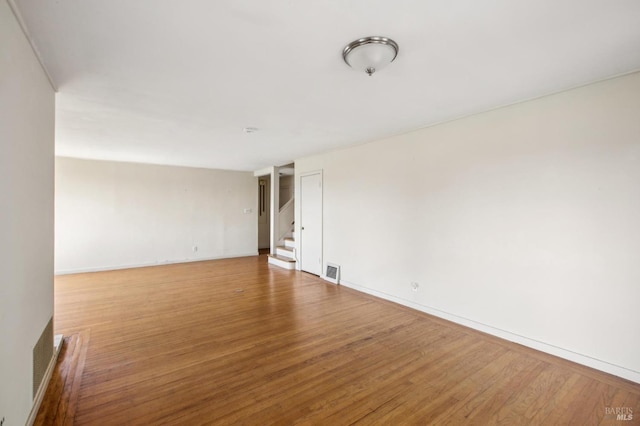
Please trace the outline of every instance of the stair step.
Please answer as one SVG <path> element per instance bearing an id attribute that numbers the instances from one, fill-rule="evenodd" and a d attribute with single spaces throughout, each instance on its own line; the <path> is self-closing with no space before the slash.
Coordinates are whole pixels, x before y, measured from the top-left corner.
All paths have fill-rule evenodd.
<path id="1" fill-rule="evenodd" d="M 296 261 L 290 258 L 285 257 L 277 255 L 273 255 L 269 254 L 268 257 L 268 263 L 277 266 L 287 269 L 291 270 L 295 269 Z"/>
<path id="2" fill-rule="evenodd" d="M 285 237 L 284 242 L 285 247 L 290 248 L 295 248 L 295 240 L 291 238 L 286 238 Z"/>
<path id="3" fill-rule="evenodd" d="M 282 257 L 291 258 L 289 259 L 294 259 L 295 255 L 294 254 L 294 250 L 290 248 L 282 246 L 278 246 L 276 249 L 276 254 Z"/>
<path id="4" fill-rule="evenodd" d="M 296 262 L 295 259 L 290 258 L 278 255 L 273 255 L 269 254 L 268 256 L 271 258 L 277 259 L 283 261 L 290 263 L 294 263 Z"/>

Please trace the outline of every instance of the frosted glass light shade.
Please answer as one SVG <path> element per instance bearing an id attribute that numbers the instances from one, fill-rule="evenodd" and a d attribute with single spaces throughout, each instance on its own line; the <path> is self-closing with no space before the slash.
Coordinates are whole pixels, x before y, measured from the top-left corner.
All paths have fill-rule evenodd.
<path id="1" fill-rule="evenodd" d="M 391 63 L 397 55 L 398 51 L 398 46 L 393 40 L 383 37 L 367 37 L 353 42 L 346 46 L 343 51 L 343 58 L 348 65 L 357 70 L 365 72 L 370 75 L 382 69 Z"/>

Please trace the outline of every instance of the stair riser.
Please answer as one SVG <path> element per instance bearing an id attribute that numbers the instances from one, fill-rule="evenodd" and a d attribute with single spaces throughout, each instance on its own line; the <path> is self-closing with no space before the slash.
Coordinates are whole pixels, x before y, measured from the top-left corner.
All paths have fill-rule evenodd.
<path id="1" fill-rule="evenodd" d="M 294 270 L 295 268 L 296 263 L 294 262 L 285 262 L 275 258 L 269 257 L 268 263 L 282 268 L 290 270 Z"/>
<path id="2" fill-rule="evenodd" d="M 286 257 L 291 259 L 295 259 L 294 253 L 292 251 L 282 248 L 278 247 L 276 250 L 276 254 L 280 256 Z"/>

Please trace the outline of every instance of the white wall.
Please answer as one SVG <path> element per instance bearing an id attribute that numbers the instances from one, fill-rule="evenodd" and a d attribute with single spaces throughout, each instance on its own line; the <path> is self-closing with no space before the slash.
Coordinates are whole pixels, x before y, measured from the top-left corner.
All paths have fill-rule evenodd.
<path id="1" fill-rule="evenodd" d="M 0 1 L 0 266 L 0 419 L 5 417 L 5 425 L 24 425 L 32 406 L 32 350 L 53 314 L 53 255 L 54 135 L 54 92 L 19 25 L 5 0 Z"/>
<path id="2" fill-rule="evenodd" d="M 258 184 L 252 173 L 231 171 L 87 160 L 57 157 L 56 162 L 56 273 L 109 269 L 165 263 L 253 255 L 257 255 L 257 216 Z M 244 209 L 252 209 L 249 214 L 244 213 Z"/>
<path id="3" fill-rule="evenodd" d="M 296 160 L 295 167 L 297 182 L 302 173 L 322 169 L 324 173 L 324 261 L 342 265 L 343 284 L 451 319 L 640 382 L 640 156 L 640 72 L 618 78 L 348 149 Z M 419 282 L 419 290 L 412 292 L 411 281 Z M 300 225 L 298 208 L 295 225 Z"/>

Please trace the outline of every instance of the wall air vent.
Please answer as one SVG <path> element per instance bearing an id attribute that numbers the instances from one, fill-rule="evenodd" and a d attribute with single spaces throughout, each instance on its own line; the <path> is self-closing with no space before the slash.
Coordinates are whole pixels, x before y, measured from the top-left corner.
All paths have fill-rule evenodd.
<path id="1" fill-rule="evenodd" d="M 325 276 L 325 280 L 329 281 L 335 284 L 339 284 L 340 276 L 340 266 L 335 264 L 327 263 L 326 268 Z"/>
<path id="2" fill-rule="evenodd" d="M 32 359 L 33 363 L 33 397 L 35 397 L 42 382 L 50 362 L 53 355 L 54 340 L 53 329 L 53 318 L 51 318 L 47 324 L 33 350 L 33 355 Z"/>

